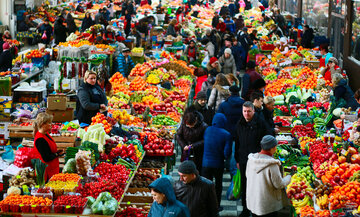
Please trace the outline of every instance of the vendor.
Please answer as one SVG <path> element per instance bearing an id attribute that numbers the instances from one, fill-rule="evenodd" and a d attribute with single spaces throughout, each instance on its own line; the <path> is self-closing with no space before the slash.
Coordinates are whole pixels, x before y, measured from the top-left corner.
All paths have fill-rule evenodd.
<path id="1" fill-rule="evenodd" d="M 106 95 L 99 85 L 96 83 L 97 79 L 97 73 L 93 71 L 88 70 L 85 74 L 84 79 L 84 83 L 79 87 L 77 98 L 78 96 L 77 111 L 77 118 L 81 124 L 82 123 L 91 124 L 91 119 L 101 110 L 99 109 L 106 110 L 107 100 Z"/>
<path id="2" fill-rule="evenodd" d="M 10 52 L 10 47 L 9 43 L 6 42 L 2 44 L 3 51 L 0 55 L 0 72 L 4 72 L 12 69 L 12 61 L 13 57 L 11 53 Z"/>
<path id="3" fill-rule="evenodd" d="M 334 57 L 330 57 L 328 61 L 327 66 L 321 70 L 321 74 L 324 76 L 324 80 L 328 82 L 331 82 L 333 74 L 341 74 L 342 72 L 341 68 L 338 66 L 338 62 L 336 58 Z"/>
<path id="4" fill-rule="evenodd" d="M 45 172 L 45 180 L 49 180 L 52 176 L 59 173 L 59 157 L 63 154 L 63 150 L 58 150 L 55 142 L 49 134 L 52 128 L 52 122 L 53 116 L 47 113 L 39 113 L 34 123 L 34 148 L 40 157 L 40 160 L 47 165 Z"/>
<path id="5" fill-rule="evenodd" d="M 337 101 L 341 99 L 344 99 L 346 102 L 346 108 L 351 107 L 352 111 L 358 110 L 356 109 L 360 106 L 354 97 L 354 93 L 346 82 L 346 81 L 341 74 L 337 73 L 332 76 L 332 80 L 334 91 L 334 95 Z"/>
<path id="6" fill-rule="evenodd" d="M 284 35 L 283 31 L 278 25 L 274 24 L 271 26 L 271 32 L 266 36 L 269 36 L 273 34 L 277 35 L 279 37 L 283 37 Z"/>
<path id="7" fill-rule="evenodd" d="M 115 39 L 115 35 L 113 31 L 113 29 L 111 25 L 109 25 L 106 27 L 106 31 L 102 34 L 104 34 L 103 38 L 105 39 L 105 43 L 108 44 L 114 43 L 116 41 Z"/>
<path id="8" fill-rule="evenodd" d="M 327 66 L 328 62 L 330 58 L 331 57 L 333 56 L 332 53 L 329 53 L 328 45 L 326 44 L 321 44 L 319 50 L 320 48 L 320 52 L 322 56 L 320 59 L 320 62 L 319 67 L 323 67 Z"/>
<path id="9" fill-rule="evenodd" d="M 91 17 L 89 12 L 88 11 L 85 15 L 85 17 L 82 22 L 82 24 L 80 30 L 82 32 L 83 32 L 87 29 L 91 27 L 93 24 L 94 26 L 94 22 Z"/>
<path id="10" fill-rule="evenodd" d="M 5 30 L 7 31 L 4 31 L 3 37 L 4 41 L 6 39 L 11 40 L 12 38 L 10 32 L 11 31 Z"/>
<path id="11" fill-rule="evenodd" d="M 117 63 L 118 69 L 117 71 L 121 73 L 124 77 L 127 77 L 130 73 L 133 67 L 134 69 L 135 65 L 131 57 L 130 56 L 130 49 L 126 48 L 122 50 L 122 54 L 119 54 L 118 58 L 117 56 Z"/>
<path id="12" fill-rule="evenodd" d="M 198 51 L 194 40 L 190 40 L 189 44 L 186 48 L 184 52 L 185 57 L 187 57 L 188 63 L 190 63 L 196 60 L 197 59 Z"/>
<path id="13" fill-rule="evenodd" d="M 279 49 L 281 53 L 282 54 L 284 55 L 288 53 L 289 49 L 288 45 L 287 44 L 287 39 L 286 37 L 282 37 L 281 36 L 280 41 Z"/>
<path id="14" fill-rule="evenodd" d="M 54 34 L 55 44 L 59 44 L 61 42 L 66 42 L 67 33 L 68 29 L 64 26 L 63 21 L 64 23 L 64 18 L 61 16 L 59 16 L 55 22 L 54 27 Z"/>
<path id="15" fill-rule="evenodd" d="M 171 20 L 167 29 L 165 36 L 172 35 L 170 36 L 177 37 L 176 30 L 175 31 L 175 26 L 177 22 L 177 21 L 178 20 L 175 19 Z"/>

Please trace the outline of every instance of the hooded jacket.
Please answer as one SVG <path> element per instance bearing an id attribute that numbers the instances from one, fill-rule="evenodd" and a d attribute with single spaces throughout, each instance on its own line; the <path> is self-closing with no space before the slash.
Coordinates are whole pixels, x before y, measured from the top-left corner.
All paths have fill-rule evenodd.
<path id="1" fill-rule="evenodd" d="M 216 113 L 214 117 L 212 122 L 212 126 L 208 127 L 205 131 L 204 136 L 204 150 L 202 166 L 210 168 L 224 168 L 224 159 L 229 157 L 231 155 L 232 145 L 232 139 L 231 135 L 225 128 L 227 124 L 227 120 L 224 114 L 220 113 Z"/>
<path id="2" fill-rule="evenodd" d="M 177 200 L 172 186 L 170 182 L 167 178 L 159 178 L 149 185 L 150 188 L 152 188 L 156 189 L 162 193 L 166 195 L 166 200 L 163 204 L 159 204 L 155 201 L 154 201 L 148 214 L 148 217 L 160 217 L 158 216 L 165 217 L 190 217 L 190 213 L 189 210 L 184 204 Z"/>
<path id="3" fill-rule="evenodd" d="M 226 130 L 231 133 L 231 134 L 234 138 L 235 136 L 236 125 L 242 116 L 242 105 L 246 102 L 237 95 L 231 95 L 227 100 L 220 104 L 219 108 L 217 112 L 225 115 L 227 120 Z"/>
<path id="4" fill-rule="evenodd" d="M 334 89 L 334 95 L 337 101 L 341 98 L 343 98 L 346 102 L 347 103 L 346 107 L 352 107 L 350 108 L 354 111 L 360 106 L 357 102 L 354 97 L 354 93 L 351 89 L 346 83 L 346 79 L 342 79 L 339 83 Z"/>
<path id="5" fill-rule="evenodd" d="M 211 126 L 214 114 L 214 113 L 213 109 L 209 107 L 205 104 L 205 106 L 201 106 L 196 99 L 193 105 L 189 107 L 189 109 L 193 108 L 194 110 L 202 114 L 204 122 L 209 126 Z"/>
<path id="6" fill-rule="evenodd" d="M 268 126 L 262 118 L 256 113 L 255 113 L 253 118 L 250 122 L 246 122 L 245 118 L 242 116 L 238 122 L 235 131 L 235 155 L 234 155 L 236 162 L 242 164 L 246 164 L 248 159 L 248 155 L 251 153 L 255 153 L 261 150 L 260 140 L 266 135 L 271 135 L 271 131 Z"/>
<path id="7" fill-rule="evenodd" d="M 225 58 L 225 54 L 219 58 L 219 62 L 222 67 L 222 70 L 224 74 L 229 74 L 231 73 L 235 75 L 236 77 L 236 67 L 235 60 L 232 54 L 231 54 L 229 58 Z"/>
<path id="8" fill-rule="evenodd" d="M 196 175 L 198 176 L 191 182 L 187 184 L 183 183 L 183 181 L 179 180 L 175 182 L 174 187 L 175 194 L 177 199 L 188 207 L 190 211 L 191 217 L 218 217 L 218 207 L 215 190 L 214 184 L 209 180 L 201 176 Z"/>
<path id="9" fill-rule="evenodd" d="M 280 161 L 273 158 L 267 155 L 258 153 L 254 154 L 249 154 L 249 158 L 246 169 L 247 184 L 247 195 L 246 200 L 248 209 L 253 213 L 260 216 L 268 214 L 277 211 L 281 209 L 285 206 L 289 204 L 287 197 L 284 190 L 286 186 L 290 183 L 291 177 L 287 176 L 283 178 L 281 172 L 280 168 L 281 164 Z"/>
<path id="10" fill-rule="evenodd" d="M 220 104 L 227 99 L 230 95 L 229 86 L 224 86 L 214 85 L 209 98 L 208 102 L 208 106 L 212 108 L 216 108 L 213 110 L 217 111 Z"/>

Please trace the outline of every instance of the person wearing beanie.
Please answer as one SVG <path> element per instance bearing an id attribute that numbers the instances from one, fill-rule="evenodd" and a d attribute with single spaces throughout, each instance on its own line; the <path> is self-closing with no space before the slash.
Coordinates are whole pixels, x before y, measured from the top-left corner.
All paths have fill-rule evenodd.
<path id="1" fill-rule="evenodd" d="M 6 42 L 2 44 L 2 47 L 3 51 L 0 55 L 0 72 L 4 72 L 12 69 L 12 63 L 13 57 L 11 53 L 10 52 L 10 47 L 9 43 Z"/>
<path id="2" fill-rule="evenodd" d="M 45 33 L 46 37 L 42 38 L 42 43 L 45 43 L 43 44 L 48 45 L 50 42 L 51 37 L 53 32 L 53 28 L 52 27 L 49 23 L 49 20 L 47 19 L 45 19 L 44 23 L 39 27 L 39 31 L 43 36 Z"/>
<path id="3" fill-rule="evenodd" d="M 250 100 L 250 97 L 252 93 L 257 91 L 259 92 L 263 92 L 265 90 L 266 84 L 265 80 L 262 78 L 260 78 L 251 83 L 250 88 L 245 98 L 245 100 Z"/>
<path id="4" fill-rule="evenodd" d="M 149 212 L 148 217 L 164 216 L 185 217 L 190 217 L 190 213 L 188 208 L 184 204 L 177 200 L 175 195 L 174 190 L 168 178 L 159 178 L 152 182 L 149 186 L 152 195 L 154 199 L 154 201 Z"/>
<path id="5" fill-rule="evenodd" d="M 234 85 L 229 88 L 231 95 L 222 103 L 221 103 L 217 112 L 220 113 L 224 114 L 227 120 L 227 123 L 225 128 L 231 135 L 232 143 L 235 141 L 236 124 L 240 119 L 242 115 L 242 105 L 243 105 L 245 101 L 241 98 L 239 93 L 241 89 L 236 85 Z M 229 168 L 231 177 L 233 177 L 236 173 L 237 172 L 236 163 L 234 156 L 235 149 L 235 145 L 232 144 L 232 149 L 232 153 L 229 162 Z"/>
<path id="6" fill-rule="evenodd" d="M 179 165 L 178 172 L 180 177 L 181 178 L 174 183 L 174 191 L 177 199 L 188 207 L 190 212 L 191 217 L 218 217 L 218 206 L 216 196 L 215 188 L 213 182 L 207 179 L 202 176 L 200 176 L 193 161 L 184 161 Z"/>
<path id="7" fill-rule="evenodd" d="M 248 101 L 243 104 L 242 109 L 242 116 L 238 122 L 235 129 L 235 153 L 234 157 L 237 163 L 237 167 L 240 171 L 241 175 L 241 181 L 242 191 L 241 198 L 242 202 L 243 210 L 240 217 L 247 217 L 250 215 L 250 211 L 247 206 L 247 191 L 246 170 L 249 153 L 256 153 L 261 150 L 261 146 L 260 142 L 265 135 L 271 135 L 271 131 L 265 122 L 255 111 L 255 106 L 250 102 Z"/>
<path id="8" fill-rule="evenodd" d="M 222 72 L 225 74 L 229 74 L 230 73 L 236 76 L 237 75 L 236 71 L 237 73 L 236 67 L 235 60 L 232 54 L 232 50 L 230 48 L 226 48 L 224 51 L 224 54 L 219 58 L 219 62 L 222 68 Z"/>
<path id="9" fill-rule="evenodd" d="M 207 101 L 208 97 L 206 92 L 205 91 L 201 91 L 197 93 L 196 98 L 193 105 L 189 107 L 192 108 L 198 112 L 201 113 L 204 119 L 204 122 L 209 126 L 211 125 L 214 114 L 214 110 L 211 108 L 207 106 Z"/>
<path id="10" fill-rule="evenodd" d="M 215 57 L 211 57 L 208 63 L 207 64 L 206 68 L 208 72 L 208 75 L 210 75 L 214 77 L 216 77 L 221 71 L 221 67 L 219 63 L 217 58 Z"/>
<path id="11" fill-rule="evenodd" d="M 273 155 L 276 151 L 277 141 L 273 136 L 267 135 L 261 139 L 261 152 L 249 154 L 246 171 L 247 183 L 246 181 L 247 189 L 247 196 L 246 200 L 248 209 L 252 212 L 252 216 L 277 216 L 277 211 L 281 210 L 284 207 L 290 205 L 287 197 L 285 193 L 285 187 L 291 182 L 291 175 L 282 176 L 281 167 L 281 163 L 278 159 L 274 159 Z"/>
<path id="12" fill-rule="evenodd" d="M 226 23 L 225 25 L 224 20 L 223 18 L 219 18 L 219 22 L 216 27 L 216 30 L 220 32 L 220 34 L 223 34 L 221 35 L 225 34 L 226 30 Z"/>

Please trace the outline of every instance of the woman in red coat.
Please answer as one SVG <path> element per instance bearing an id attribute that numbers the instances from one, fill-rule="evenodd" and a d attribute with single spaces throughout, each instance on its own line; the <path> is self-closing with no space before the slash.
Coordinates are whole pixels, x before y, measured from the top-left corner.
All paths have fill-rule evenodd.
<path id="1" fill-rule="evenodd" d="M 34 147 L 36 151 L 39 155 L 41 161 L 47 165 L 45 172 L 45 180 L 49 180 L 52 176 L 59 173 L 59 157 L 63 155 L 63 150 L 57 150 L 57 146 L 54 140 L 49 134 L 52 128 L 52 122 L 53 116 L 47 113 L 39 113 L 34 124 Z"/>
<path id="2" fill-rule="evenodd" d="M 225 25 L 224 20 L 225 19 L 221 18 L 220 17 L 219 22 L 216 27 L 217 30 L 221 33 L 225 33 L 226 29 L 226 23 Z"/>

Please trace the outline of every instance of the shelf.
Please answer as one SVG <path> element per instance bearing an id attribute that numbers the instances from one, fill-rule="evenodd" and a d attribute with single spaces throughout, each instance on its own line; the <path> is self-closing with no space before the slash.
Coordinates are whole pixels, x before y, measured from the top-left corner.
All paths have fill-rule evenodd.
<path id="1" fill-rule="evenodd" d="M 38 72 L 32 73 L 28 75 L 28 77 L 22 80 L 21 80 L 17 83 L 13 85 L 12 84 L 12 89 L 14 89 L 20 85 L 21 83 L 29 80 L 36 76 L 37 76 L 44 71 L 42 70 L 44 69 L 40 69 Z"/>

